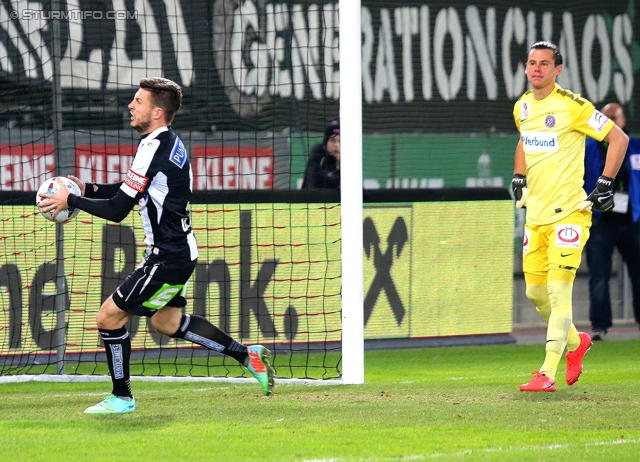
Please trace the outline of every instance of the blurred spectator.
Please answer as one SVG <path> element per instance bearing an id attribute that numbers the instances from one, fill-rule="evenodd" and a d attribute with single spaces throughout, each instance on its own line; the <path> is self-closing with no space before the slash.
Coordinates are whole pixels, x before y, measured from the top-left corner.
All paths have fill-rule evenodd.
<path id="1" fill-rule="evenodd" d="M 339 121 L 334 120 L 325 129 L 323 141 L 317 144 L 312 148 L 307 164 L 301 189 L 340 189 L 340 126 Z"/>
<path id="2" fill-rule="evenodd" d="M 590 320 L 592 324 L 592 340 L 603 340 L 612 324 L 612 312 L 609 285 L 612 269 L 612 253 L 617 248 L 626 264 L 632 287 L 634 312 L 636 321 L 640 323 L 640 153 L 640 140 L 631 140 L 623 163 L 616 177 L 613 185 L 615 206 L 610 213 L 603 213 L 594 212 L 590 238 L 586 245 L 587 258 L 590 274 L 589 284 Z M 585 154 L 585 185 L 590 185 L 594 183 L 603 167 L 607 149 L 607 143 L 588 138 Z M 626 127 L 626 118 L 622 107 L 616 103 L 608 103 L 601 111 L 628 134 Z"/>

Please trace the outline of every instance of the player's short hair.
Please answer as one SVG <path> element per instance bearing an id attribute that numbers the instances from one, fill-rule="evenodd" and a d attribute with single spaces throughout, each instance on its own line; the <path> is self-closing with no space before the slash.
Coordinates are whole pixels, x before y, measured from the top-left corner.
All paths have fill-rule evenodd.
<path id="1" fill-rule="evenodd" d="M 151 93 L 152 103 L 154 106 L 163 109 L 166 123 L 171 124 L 177 111 L 180 107 L 182 102 L 182 90 L 180 86 L 174 82 L 168 79 L 160 77 L 143 78 L 140 82 L 140 88 L 147 90 Z"/>
<path id="2" fill-rule="evenodd" d="M 563 64 L 563 60 L 562 56 L 559 51 L 558 47 L 554 43 L 547 41 L 538 41 L 533 44 L 530 49 L 529 53 L 535 49 L 547 49 L 553 51 L 554 61 L 555 66 Z"/>

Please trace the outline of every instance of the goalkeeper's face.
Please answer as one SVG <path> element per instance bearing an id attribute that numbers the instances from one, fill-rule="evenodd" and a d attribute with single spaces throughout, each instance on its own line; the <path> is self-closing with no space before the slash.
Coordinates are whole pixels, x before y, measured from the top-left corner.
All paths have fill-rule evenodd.
<path id="1" fill-rule="evenodd" d="M 529 53 L 525 71 L 532 88 L 539 89 L 552 88 L 555 84 L 556 79 L 560 74 L 562 70 L 562 64 L 556 65 L 554 59 L 554 54 L 552 50 L 548 49 L 533 49 Z"/>
<path id="2" fill-rule="evenodd" d="M 150 133 L 154 120 L 154 113 L 158 108 L 154 107 L 152 103 L 151 94 L 148 90 L 143 89 L 139 89 L 131 102 L 128 106 L 130 113 L 130 121 L 131 127 L 143 135 Z"/>

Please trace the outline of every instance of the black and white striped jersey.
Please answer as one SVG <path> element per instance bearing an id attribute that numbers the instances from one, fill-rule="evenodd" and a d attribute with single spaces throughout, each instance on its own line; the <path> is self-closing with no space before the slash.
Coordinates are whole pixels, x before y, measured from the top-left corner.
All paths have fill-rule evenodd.
<path id="1" fill-rule="evenodd" d="M 191 166 L 185 147 L 173 129 L 169 127 L 160 127 L 141 139 L 134 159 L 121 188 L 128 196 L 138 198 L 139 211 L 143 224 L 146 244 L 157 247 L 162 251 L 182 253 L 188 246 L 192 260 L 198 257 L 196 241 L 192 230 L 189 206 L 193 181 Z"/>
<path id="2" fill-rule="evenodd" d="M 193 233 L 189 208 L 193 179 L 190 161 L 183 143 L 171 127 L 164 126 L 157 129 L 141 138 L 133 161 L 127 173 L 125 180 L 117 185 L 100 185 L 86 184 L 85 197 L 69 196 L 69 204 L 98 217 L 118 222 L 125 218 L 137 202 L 142 220 L 146 245 L 159 249 L 160 254 L 172 254 L 185 257 L 189 255 L 191 260 L 195 260 L 198 255 L 197 244 Z"/>

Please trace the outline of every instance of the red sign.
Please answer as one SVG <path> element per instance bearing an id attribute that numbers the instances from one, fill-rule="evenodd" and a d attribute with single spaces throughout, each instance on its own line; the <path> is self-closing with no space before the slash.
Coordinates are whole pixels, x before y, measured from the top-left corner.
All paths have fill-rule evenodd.
<path id="1" fill-rule="evenodd" d="M 76 176 L 85 182 L 89 182 L 103 184 L 110 184 L 124 181 L 137 149 L 137 145 L 126 145 L 114 144 L 100 145 L 76 144 Z"/>
<path id="2" fill-rule="evenodd" d="M 5 191 L 37 191 L 39 187 L 48 177 L 53 175 L 55 163 L 54 150 L 53 144 L 26 144 L 22 145 L 0 144 L 0 190 Z"/>
<path id="3" fill-rule="evenodd" d="M 237 146 L 193 146 L 192 166 L 194 177 L 194 190 L 252 190 L 273 189 L 274 183 L 274 155 L 273 148 L 269 147 Z"/>
<path id="4" fill-rule="evenodd" d="M 270 147 L 236 146 L 196 146 L 192 148 L 193 190 L 255 190 L 272 189 L 274 185 L 274 150 Z M 112 144 L 94 146 L 79 143 L 76 147 L 76 175 L 83 181 L 99 183 L 116 183 L 125 179 L 137 147 L 133 146 Z"/>

